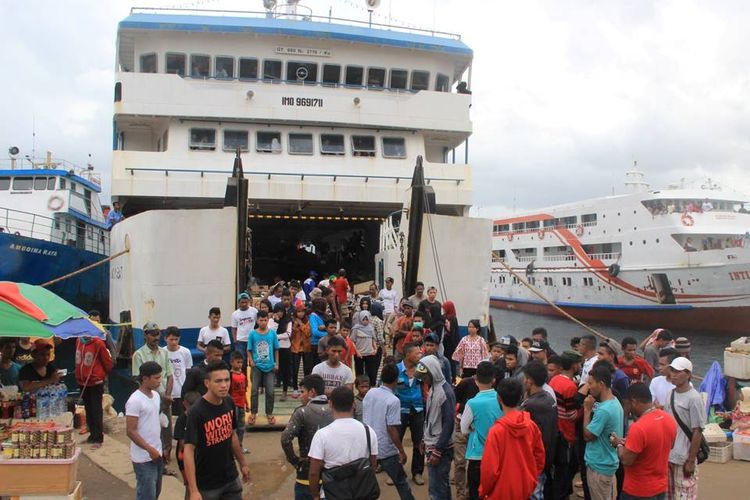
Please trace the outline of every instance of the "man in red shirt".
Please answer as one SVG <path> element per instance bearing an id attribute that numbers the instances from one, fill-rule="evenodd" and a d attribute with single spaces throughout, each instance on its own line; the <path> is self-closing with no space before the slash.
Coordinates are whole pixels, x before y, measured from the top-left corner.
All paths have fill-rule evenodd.
<path id="1" fill-rule="evenodd" d="M 643 358 L 637 355 L 636 351 L 638 343 L 633 337 L 625 337 L 622 342 L 623 355 L 618 358 L 617 367 L 621 369 L 626 375 L 630 381 L 630 384 L 641 383 L 648 385 L 654 374 L 653 367 Z"/>
<path id="2" fill-rule="evenodd" d="M 490 429 L 487 436 L 481 462 L 479 495 L 481 499 L 496 500 L 527 500 L 536 488 L 538 477 L 545 465 L 545 451 L 539 427 L 532 421 L 529 413 L 518 409 L 523 393 L 523 387 L 517 379 L 502 379 L 497 388 L 498 398 L 503 414 Z"/>
<path id="3" fill-rule="evenodd" d="M 113 366 L 113 361 L 104 341 L 94 337 L 79 337 L 76 342 L 75 367 L 75 378 L 81 389 L 86 415 L 87 427 L 90 433 L 87 442 L 97 448 L 103 444 L 103 411 L 102 402 L 104 391 L 104 383 Z"/>
<path id="4" fill-rule="evenodd" d="M 624 468 L 624 482 L 620 500 L 652 499 L 665 499 L 668 489 L 668 459 L 676 436 L 677 426 L 675 419 L 668 413 L 653 406 L 651 393 L 647 385 L 642 383 L 635 383 L 628 388 L 627 397 L 630 403 L 630 412 L 638 420 L 630 426 L 626 440 L 613 435 L 610 442 L 617 447 L 619 459 Z"/>
<path id="5" fill-rule="evenodd" d="M 581 404 L 582 398 L 578 393 L 578 385 L 574 380 L 575 376 L 580 370 L 582 358 L 578 352 L 570 350 L 565 352 L 560 356 L 553 356 L 553 360 L 559 364 L 560 373 L 552 377 L 549 382 L 550 387 L 554 390 L 557 402 L 558 428 L 560 432 L 557 444 L 558 450 L 556 454 L 554 482 L 554 491 L 564 495 L 573 495 L 573 480 L 578 468 L 578 461 L 574 446 L 577 438 L 576 429 L 576 423 L 582 417 Z"/>
<path id="6" fill-rule="evenodd" d="M 344 320 L 349 320 L 350 318 L 348 304 L 348 293 L 350 288 L 350 284 L 346 278 L 346 272 L 344 268 L 338 270 L 338 275 L 334 282 L 334 288 L 336 297 L 336 301 L 338 305 L 341 319 Z"/>

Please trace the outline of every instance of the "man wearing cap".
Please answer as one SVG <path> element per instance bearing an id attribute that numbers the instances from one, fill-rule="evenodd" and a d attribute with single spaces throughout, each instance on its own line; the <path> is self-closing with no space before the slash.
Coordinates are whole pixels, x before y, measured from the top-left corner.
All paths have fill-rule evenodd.
<path id="1" fill-rule="evenodd" d="M 549 344 L 543 340 L 539 341 L 535 340 L 529 348 L 529 351 L 533 360 L 541 362 L 545 367 L 548 361 L 548 356 Z"/>
<path id="2" fill-rule="evenodd" d="M 430 387 L 426 402 L 424 434 L 420 451 L 424 452 L 429 474 L 429 498 L 436 500 L 444 500 L 452 498 L 449 480 L 451 462 L 453 457 L 453 443 L 455 400 L 455 396 L 452 388 L 443 375 L 439 362 L 435 356 L 425 356 L 420 361 L 415 371 L 415 376 Z"/>
<path id="3" fill-rule="evenodd" d="M 680 354 L 683 357 L 690 359 L 691 344 L 689 340 L 685 337 L 678 337 L 675 342 L 675 348 Z"/>
<path id="4" fill-rule="evenodd" d="M 135 376 L 139 375 L 139 369 L 144 362 L 153 361 L 161 367 L 161 375 L 158 390 L 161 399 L 162 411 L 168 418 L 168 426 L 162 429 L 162 447 L 167 456 L 171 452 L 172 440 L 171 415 L 173 376 L 173 368 L 169 358 L 168 349 L 159 346 L 161 330 L 156 323 L 148 322 L 143 327 L 145 344 L 135 352 L 132 359 L 132 374 Z"/>
<path id="5" fill-rule="evenodd" d="M 32 345 L 32 352 L 31 350 L 32 361 L 20 369 L 18 377 L 20 388 L 23 392 L 31 392 L 47 386 L 59 383 L 60 379 L 60 375 L 57 369 L 50 360 L 52 346 L 44 340 L 38 339 Z"/>
<path id="6" fill-rule="evenodd" d="M 438 353 L 438 349 L 440 342 L 436 333 L 430 333 L 425 338 L 423 342 L 423 353 L 425 356 L 430 355 L 435 355 L 441 365 L 441 369 L 447 381 L 452 381 L 452 376 L 450 362 L 443 356 Z"/>
<path id="7" fill-rule="evenodd" d="M 302 287 L 303 291 L 306 296 L 306 300 L 312 300 L 312 297 L 310 295 L 312 291 L 316 286 L 316 281 L 318 274 L 314 269 L 309 272 L 308 278 L 303 282 Z"/>
<path id="8" fill-rule="evenodd" d="M 160 436 L 161 423 L 160 418 L 161 399 L 158 391 L 162 381 L 162 368 L 156 361 L 144 361 L 138 368 L 139 388 L 129 398 L 125 406 L 126 424 L 126 434 L 131 441 L 130 450 L 130 456 L 136 478 L 136 500 L 155 500 L 159 497 L 161 490 L 163 463 L 169 460 L 169 452 L 164 450 Z"/>
<path id="9" fill-rule="evenodd" d="M 241 353 L 245 362 L 247 355 L 247 341 L 250 333 L 254 328 L 256 323 L 258 310 L 250 305 L 250 297 L 247 292 L 243 292 L 238 295 L 238 309 L 232 313 L 231 318 L 232 337 L 235 350 Z"/>
<path id="10" fill-rule="evenodd" d="M 669 498 L 684 500 L 697 499 L 698 493 L 697 456 L 701 444 L 702 430 L 706 423 L 706 412 L 701 396 L 690 384 L 693 368 L 692 362 L 684 357 L 677 357 L 670 364 L 670 378 L 675 387 L 668 400 L 664 410 L 674 417 L 678 425 L 677 434 L 671 451 L 669 455 Z"/>

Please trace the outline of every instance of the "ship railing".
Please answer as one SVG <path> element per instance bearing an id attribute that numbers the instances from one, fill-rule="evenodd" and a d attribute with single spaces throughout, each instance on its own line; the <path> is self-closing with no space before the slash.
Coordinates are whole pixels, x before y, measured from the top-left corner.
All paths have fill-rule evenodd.
<path id="1" fill-rule="evenodd" d="M 226 17 L 272 18 L 276 17 L 293 20 L 323 22 L 361 27 L 373 28 L 417 34 L 428 36 L 446 38 L 457 40 L 461 40 L 461 35 L 449 32 L 391 23 L 381 23 L 354 19 L 315 15 L 308 12 L 295 14 L 281 11 L 277 13 L 265 11 L 246 11 L 211 9 L 196 9 L 145 7 L 132 7 L 130 14 L 187 14 Z"/>
<path id="2" fill-rule="evenodd" d="M 595 253 L 587 254 L 590 259 L 599 260 L 614 260 L 619 259 L 621 254 L 618 252 L 607 252 L 605 253 Z"/>
<path id="3" fill-rule="evenodd" d="M 531 262 L 537 259 L 537 257 L 535 256 L 519 256 L 521 257 L 516 257 L 516 260 L 519 262 Z"/>
<path id="4" fill-rule="evenodd" d="M 492 262 L 505 262 L 505 258 L 495 251 L 493 251 L 492 254 Z"/>
<path id="5" fill-rule="evenodd" d="M 399 231 L 393 222 L 392 218 L 388 217 L 381 223 L 380 232 L 380 251 L 394 250 L 399 249 Z"/>
<path id="6" fill-rule="evenodd" d="M 45 240 L 51 240 L 52 231 L 54 227 L 54 220 L 51 218 L 32 213 L 19 210 L 4 208 L 0 208 L 0 231 L 16 235 Z"/>
<path id="7" fill-rule="evenodd" d="M 412 176 L 367 175 L 355 174 L 319 173 L 305 173 L 258 171 L 244 171 L 245 175 L 265 176 L 269 181 L 275 176 L 299 177 L 302 182 L 307 178 L 328 178 L 335 182 L 339 179 L 360 179 L 367 183 L 371 180 L 394 180 L 397 185 L 402 180 L 411 181 Z M 130 167 L 126 167 L 124 171 L 129 171 L 131 175 L 135 175 L 135 172 L 163 172 L 166 177 L 173 173 L 189 173 L 200 174 L 200 178 L 208 174 L 232 175 L 232 170 L 213 170 L 179 169 Z M 428 185 L 433 181 L 438 181 L 453 182 L 458 185 L 465 180 L 460 178 L 426 177 L 425 180 Z"/>
<path id="8" fill-rule="evenodd" d="M 569 255 L 565 254 L 567 255 L 545 255 L 544 257 L 544 261 L 553 262 L 573 261 L 577 259 L 576 258 L 575 255 Z"/>

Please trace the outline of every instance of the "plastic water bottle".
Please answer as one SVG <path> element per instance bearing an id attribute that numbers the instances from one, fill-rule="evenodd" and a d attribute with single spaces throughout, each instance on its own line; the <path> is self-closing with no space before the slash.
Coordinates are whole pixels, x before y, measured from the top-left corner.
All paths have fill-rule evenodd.
<path id="1" fill-rule="evenodd" d="M 48 420 L 50 417 L 50 408 L 49 404 L 50 400 L 49 396 L 50 394 L 48 388 L 44 388 L 39 390 L 36 394 L 37 404 L 37 418 L 40 420 Z"/>
<path id="2" fill-rule="evenodd" d="M 64 414 L 67 410 L 67 399 L 68 393 L 66 384 L 59 384 L 58 401 L 58 415 Z"/>

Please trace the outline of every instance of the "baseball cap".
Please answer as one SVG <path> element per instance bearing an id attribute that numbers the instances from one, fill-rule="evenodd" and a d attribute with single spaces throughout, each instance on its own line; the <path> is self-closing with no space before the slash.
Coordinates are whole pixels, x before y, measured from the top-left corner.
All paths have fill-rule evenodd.
<path id="1" fill-rule="evenodd" d="M 42 339 L 39 339 L 35 340 L 32 346 L 32 351 L 41 351 L 47 349 L 52 349 L 52 345 L 46 340 Z"/>
<path id="2" fill-rule="evenodd" d="M 692 362 L 688 359 L 684 357 L 678 357 L 673 360 L 669 366 L 673 369 L 677 371 L 686 371 L 693 372 L 693 366 Z"/>
<path id="3" fill-rule="evenodd" d="M 148 323 L 144 324 L 143 329 L 144 333 L 152 332 L 153 331 L 160 332 L 160 329 L 158 325 L 154 322 L 146 322 Z"/>
<path id="4" fill-rule="evenodd" d="M 549 347 L 547 342 L 545 341 L 534 341 L 531 346 L 528 350 L 531 352 L 539 352 L 546 351 Z"/>
<path id="5" fill-rule="evenodd" d="M 246 292 L 241 292 L 240 294 L 239 292 L 237 299 L 238 301 L 244 299 L 250 299 L 250 297 L 248 293 Z"/>
<path id="6" fill-rule="evenodd" d="M 428 342 L 436 344 L 439 344 L 439 340 L 436 334 L 432 333 L 430 333 L 425 337 L 424 342 Z"/>
<path id="7" fill-rule="evenodd" d="M 578 352 L 574 350 L 566 350 L 562 353 L 562 357 L 572 360 L 574 362 L 578 362 L 582 360 L 582 355 Z"/>
<path id="8" fill-rule="evenodd" d="M 419 380 L 424 380 L 425 376 L 429 374 L 429 371 L 426 365 L 421 362 L 419 362 L 415 370 L 414 376 Z"/>
<path id="9" fill-rule="evenodd" d="M 510 345 L 518 345 L 518 341 L 517 340 L 514 336 L 510 335 L 507 335 L 500 338 L 499 343 L 501 346 L 506 347 Z"/>

